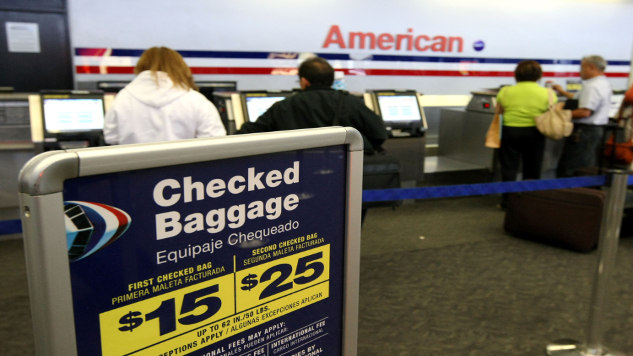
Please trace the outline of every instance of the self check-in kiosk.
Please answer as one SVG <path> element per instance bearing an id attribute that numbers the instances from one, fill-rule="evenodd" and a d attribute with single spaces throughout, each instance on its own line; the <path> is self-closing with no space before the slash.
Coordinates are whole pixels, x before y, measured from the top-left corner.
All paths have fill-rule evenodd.
<path id="1" fill-rule="evenodd" d="M 374 109 L 382 118 L 389 132 L 392 137 L 422 136 L 427 126 L 425 121 L 424 114 L 419 103 L 419 96 L 417 92 L 410 90 L 373 90 L 374 105 Z"/>
<path id="2" fill-rule="evenodd" d="M 16 144 L 31 143 L 30 116 L 29 107 L 28 94 L 0 94 L 0 142 L 3 144 Z"/>
<path id="3" fill-rule="evenodd" d="M 293 95 L 293 91 L 247 91 L 243 92 L 218 92 L 214 93 L 214 101 L 219 111 L 226 128 L 228 134 L 233 134 L 240 129 L 243 123 L 248 122 L 255 122 L 261 114 L 262 114 L 271 106 L 275 103 Z"/>
<path id="4" fill-rule="evenodd" d="M 8 220 L 17 219 L 19 215 L 19 203 L 16 191 L 17 179 L 20 167 L 35 155 L 35 149 L 31 132 L 29 94 L 3 94 L 0 97 L 0 216 L 0 220 Z"/>
<path id="5" fill-rule="evenodd" d="M 425 141 L 426 120 L 419 101 L 421 94 L 411 90 L 375 90 L 364 93 L 349 93 L 362 99 L 368 108 L 387 119 L 385 124 L 390 132 L 390 137 L 382 147 L 401 161 L 402 166 L 401 179 L 405 186 L 409 185 L 414 186 L 416 181 L 423 180 L 424 175 Z M 223 119 L 228 123 L 227 132 L 232 134 L 239 130 L 244 122 L 253 122 L 271 106 L 275 103 L 293 95 L 293 91 L 249 91 L 229 93 L 222 92 L 214 94 L 216 104 Z"/>
<path id="6" fill-rule="evenodd" d="M 381 116 L 389 133 L 389 137 L 383 145 L 384 149 L 399 160 L 401 168 L 400 177 L 402 187 L 414 187 L 416 182 L 424 179 L 425 148 L 426 142 L 425 134 L 427 127 L 426 118 L 420 102 L 422 95 L 413 90 L 367 90 L 365 101 L 368 107 Z"/>
<path id="7" fill-rule="evenodd" d="M 245 108 L 244 115 L 245 121 L 252 122 L 256 122 L 259 117 L 263 114 L 274 104 L 285 99 L 294 93 L 286 91 L 266 91 L 264 92 L 242 92 L 243 107 Z"/>
<path id="8" fill-rule="evenodd" d="M 63 147 L 71 147 L 71 143 L 76 147 L 90 146 L 90 140 L 97 144 L 103 125 L 103 94 L 80 91 L 51 92 L 39 94 L 20 93 L 0 94 L 0 168 L 0 220 L 14 219 L 18 217 L 18 196 L 16 192 L 17 180 L 20 168 L 30 159 L 43 151 Z"/>
<path id="9" fill-rule="evenodd" d="M 104 98 L 104 93 L 77 91 L 69 92 L 45 92 L 41 94 L 42 117 L 43 121 L 44 150 L 90 147 L 102 145 L 102 133 L 105 115 Z"/>

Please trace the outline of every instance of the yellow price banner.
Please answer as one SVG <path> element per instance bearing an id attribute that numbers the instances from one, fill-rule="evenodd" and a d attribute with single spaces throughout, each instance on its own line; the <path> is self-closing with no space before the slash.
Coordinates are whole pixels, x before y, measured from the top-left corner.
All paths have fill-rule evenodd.
<path id="1" fill-rule="evenodd" d="M 184 354 L 204 347 L 329 297 L 330 255 L 330 245 L 325 245 L 193 285 L 100 314 L 101 343 L 103 356 L 141 355 L 160 355 L 171 352 Z"/>
<path id="2" fill-rule="evenodd" d="M 329 244 L 316 248 L 236 272 L 236 280 L 238 284 L 236 291 L 237 312 L 250 309 L 268 302 L 329 280 L 330 253 Z"/>
<path id="3" fill-rule="evenodd" d="M 102 351 L 104 356 L 119 355 L 125 355 L 166 340 L 234 314 L 234 275 L 230 274 L 122 307 L 100 314 L 100 320 Z"/>

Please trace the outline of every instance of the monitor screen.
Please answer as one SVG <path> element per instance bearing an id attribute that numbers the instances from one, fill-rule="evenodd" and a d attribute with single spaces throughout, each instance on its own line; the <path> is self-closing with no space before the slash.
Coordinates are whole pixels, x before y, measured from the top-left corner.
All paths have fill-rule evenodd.
<path id="1" fill-rule="evenodd" d="M 102 98 L 43 98 L 43 112 L 44 116 L 45 130 L 50 133 L 78 132 L 83 131 L 102 130 L 104 123 L 104 107 Z"/>
<path id="2" fill-rule="evenodd" d="M 249 121 L 254 122 L 273 105 L 273 104 L 286 98 L 285 96 L 262 96 L 250 97 L 246 96 L 246 104 Z"/>
<path id="3" fill-rule="evenodd" d="M 377 96 L 379 107 L 384 122 L 403 122 L 421 121 L 421 116 L 417 96 L 411 95 L 379 95 Z"/>
<path id="4" fill-rule="evenodd" d="M 624 94 L 613 94 L 611 97 L 610 107 L 609 114 L 609 118 L 617 118 L 618 113 L 621 105 L 624 98 Z"/>

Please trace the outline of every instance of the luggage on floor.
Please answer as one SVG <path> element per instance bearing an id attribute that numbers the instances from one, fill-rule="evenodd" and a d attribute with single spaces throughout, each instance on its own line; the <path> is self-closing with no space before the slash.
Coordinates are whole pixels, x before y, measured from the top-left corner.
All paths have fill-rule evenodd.
<path id="1" fill-rule="evenodd" d="M 605 197 L 606 193 L 600 190 L 585 188 L 564 189 L 517 193 L 510 194 L 504 224 L 504 229 L 516 236 L 527 239 L 561 246 L 582 252 L 587 252 L 593 249 L 597 244 L 599 236 Z"/>
<path id="2" fill-rule="evenodd" d="M 378 154 L 374 155 L 364 155 L 363 178 L 363 190 L 378 189 L 400 188 L 400 164 L 397 158 L 388 154 Z M 362 209 L 381 207 L 395 207 L 401 205 L 402 201 L 386 201 L 384 202 L 371 202 L 363 203 Z"/>

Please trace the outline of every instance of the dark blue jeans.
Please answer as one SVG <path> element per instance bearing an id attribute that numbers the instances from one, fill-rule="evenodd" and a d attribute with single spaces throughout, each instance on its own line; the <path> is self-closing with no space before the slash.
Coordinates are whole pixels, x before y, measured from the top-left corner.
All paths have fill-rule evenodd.
<path id="1" fill-rule="evenodd" d="M 578 169 L 585 167 L 592 167 L 597 165 L 598 150 L 603 138 L 604 130 L 603 126 L 591 125 L 575 124 L 572 134 L 566 138 L 562 154 L 558 164 L 557 173 L 557 177 L 572 177 Z"/>

